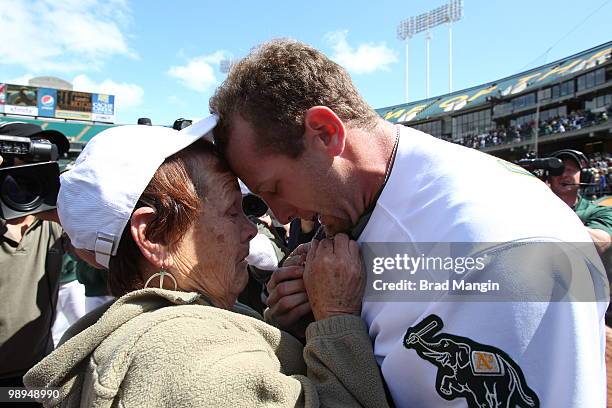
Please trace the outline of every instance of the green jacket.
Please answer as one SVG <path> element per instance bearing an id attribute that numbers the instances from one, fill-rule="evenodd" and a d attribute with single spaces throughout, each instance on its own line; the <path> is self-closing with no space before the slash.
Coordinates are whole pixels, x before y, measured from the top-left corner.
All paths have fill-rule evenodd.
<path id="1" fill-rule="evenodd" d="M 578 195 L 578 201 L 574 207 L 574 210 L 584 225 L 590 228 L 602 230 L 612 235 L 612 207 L 604 206 L 600 206 Z"/>
<path id="2" fill-rule="evenodd" d="M 232 311 L 211 307 L 199 294 L 155 289 L 144 289 L 127 294 L 115 302 L 98 320 L 95 311 L 85 316 L 71 328 L 66 341 L 25 375 L 24 382 L 27 387 L 60 387 L 60 398 L 44 402 L 45 406 L 86 407 L 318 407 L 387 406 L 382 382 L 365 325 L 358 316 L 337 316 L 310 324 L 307 331 L 307 342 L 304 348 L 294 337 L 259 320 L 260 316 L 239 304 Z"/>
<path id="3" fill-rule="evenodd" d="M 108 270 L 104 269 L 96 269 L 84 261 L 77 258 L 75 267 L 76 271 L 76 276 L 79 282 L 85 286 L 85 297 L 105 296 L 109 296 L 110 292 L 108 288 Z"/>
<path id="4" fill-rule="evenodd" d="M 76 270 L 76 260 L 69 254 L 67 253 L 63 255 L 62 268 L 60 275 L 60 284 L 65 283 L 71 282 L 77 279 Z"/>

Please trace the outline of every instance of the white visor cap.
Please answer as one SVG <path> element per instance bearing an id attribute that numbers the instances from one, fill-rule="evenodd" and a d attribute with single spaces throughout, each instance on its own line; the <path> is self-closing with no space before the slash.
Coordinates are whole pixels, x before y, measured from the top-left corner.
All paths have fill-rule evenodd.
<path id="1" fill-rule="evenodd" d="M 217 122 L 217 116 L 211 115 L 180 131 L 160 126 L 129 125 L 110 128 L 96 135 L 85 147 L 75 162 L 73 168 L 61 175 L 57 205 L 59 218 L 74 247 L 94 251 L 96 262 L 108 269 L 110 257 L 116 255 L 120 238 L 138 200 L 155 173 L 166 158 L 178 152 L 203 137 L 210 141 L 212 137 L 211 132 Z"/>

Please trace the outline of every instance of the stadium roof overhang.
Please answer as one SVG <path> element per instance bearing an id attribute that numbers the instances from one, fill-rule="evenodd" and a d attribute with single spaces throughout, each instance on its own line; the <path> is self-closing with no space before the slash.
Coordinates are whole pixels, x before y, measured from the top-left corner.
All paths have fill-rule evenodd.
<path id="1" fill-rule="evenodd" d="M 584 71 L 606 63 L 610 59 L 612 52 L 612 41 L 555 62 L 521 73 L 502 79 L 452 93 L 418 101 L 377 109 L 377 113 L 385 119 L 393 123 L 417 122 L 469 110 L 489 104 L 492 100 L 499 101 L 515 95 L 538 89 L 544 86 L 576 75 Z"/>

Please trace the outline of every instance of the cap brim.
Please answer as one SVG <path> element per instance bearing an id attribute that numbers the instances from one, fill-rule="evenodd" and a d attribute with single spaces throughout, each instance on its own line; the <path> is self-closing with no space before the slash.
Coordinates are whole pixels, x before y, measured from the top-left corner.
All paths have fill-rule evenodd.
<path id="1" fill-rule="evenodd" d="M 564 152 L 553 156 L 561 160 L 565 159 L 569 159 L 576 163 L 576 165 L 580 168 L 582 168 L 582 166 L 580 158 L 576 155 L 572 153 L 566 152 Z"/>

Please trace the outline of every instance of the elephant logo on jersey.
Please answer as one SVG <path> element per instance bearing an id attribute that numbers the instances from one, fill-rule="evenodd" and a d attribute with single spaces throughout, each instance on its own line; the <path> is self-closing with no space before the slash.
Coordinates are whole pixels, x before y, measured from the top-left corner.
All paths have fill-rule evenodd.
<path id="1" fill-rule="evenodd" d="M 449 401 L 458 398 L 465 398 L 470 408 L 492 408 L 539 407 L 539 400 L 535 392 L 528 387 L 521 369 L 506 353 L 494 347 L 477 343 L 467 338 L 448 334 L 437 334 L 443 327 L 443 321 L 436 315 L 430 315 L 418 324 L 408 329 L 404 338 L 404 346 L 408 349 L 414 349 L 420 357 L 438 367 L 436 386 L 439 395 Z"/>

